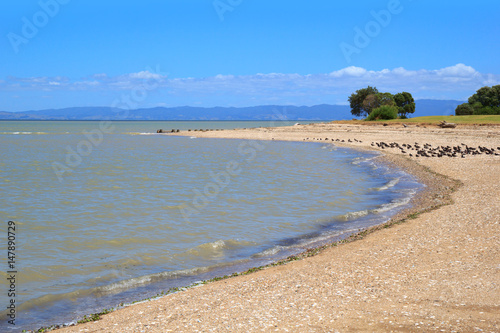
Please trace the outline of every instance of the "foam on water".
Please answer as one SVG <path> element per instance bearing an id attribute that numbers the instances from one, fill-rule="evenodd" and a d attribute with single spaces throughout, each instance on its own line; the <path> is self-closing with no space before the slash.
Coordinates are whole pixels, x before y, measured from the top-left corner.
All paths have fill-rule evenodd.
<path id="1" fill-rule="evenodd" d="M 383 186 L 376 189 L 378 191 L 383 191 L 393 187 L 398 184 L 398 183 L 400 180 L 400 178 L 396 178 L 392 179 L 387 183 Z"/>

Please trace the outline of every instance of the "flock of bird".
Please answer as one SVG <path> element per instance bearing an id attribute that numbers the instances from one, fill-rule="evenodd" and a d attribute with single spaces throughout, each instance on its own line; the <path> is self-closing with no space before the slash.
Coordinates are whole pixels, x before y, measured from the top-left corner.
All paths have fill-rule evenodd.
<path id="1" fill-rule="evenodd" d="M 401 153 L 406 154 L 411 157 L 459 157 L 464 158 L 468 155 L 483 155 L 481 154 L 489 155 L 500 156 L 500 147 L 490 148 L 481 146 L 475 147 L 471 147 L 463 143 L 457 146 L 440 146 L 434 147 L 428 143 L 420 144 L 416 142 L 413 144 L 401 144 L 394 142 L 389 143 L 381 142 L 372 142 L 371 146 L 380 148 L 381 149 L 399 149 Z M 302 141 L 320 141 L 346 143 L 354 143 L 352 142 L 362 143 L 362 140 L 352 139 L 343 140 L 345 139 L 313 138 L 306 138 Z M 156 132 L 159 133 L 167 133 L 161 129 Z M 171 133 L 180 131 L 172 129 Z M 200 129 L 199 131 L 212 131 L 208 129 L 204 130 Z"/>
<path id="2" fill-rule="evenodd" d="M 481 146 L 475 147 L 471 147 L 463 143 L 457 146 L 440 146 L 434 147 L 428 143 L 420 144 L 416 142 L 413 144 L 401 144 L 394 142 L 389 143 L 381 142 L 372 142 L 371 146 L 380 148 L 381 149 L 399 149 L 402 154 L 407 154 L 411 157 L 458 157 L 464 158 L 468 155 L 483 155 L 481 154 L 489 155 L 500 156 L 500 147 L 492 148 Z M 362 143 L 362 141 L 355 139 L 351 140 L 351 139 L 346 140 L 324 138 L 307 138 L 304 141 L 314 140 L 312 141 L 327 141 L 344 143 L 348 142 L 349 143 L 355 142 Z"/>
<path id="3" fill-rule="evenodd" d="M 409 144 L 403 144 L 401 145 L 395 142 L 390 143 L 380 142 L 372 142 L 370 146 L 376 146 L 382 149 L 391 148 L 400 149 L 401 153 L 408 154 L 411 158 L 412 156 L 419 157 L 459 157 L 464 158 L 468 155 L 483 155 L 481 154 L 500 156 L 500 147 L 494 148 L 490 148 L 481 146 L 475 147 L 471 147 L 463 143 L 457 146 L 440 146 L 434 147 L 427 143 L 421 145 L 415 142 L 413 145 Z"/>
<path id="4" fill-rule="evenodd" d="M 348 142 L 350 143 L 355 142 L 362 143 L 362 141 L 361 140 L 353 139 L 354 140 L 348 139 L 347 141 L 345 140 L 336 139 L 337 140 L 333 139 L 330 140 L 334 142 L 339 142 L 343 143 Z M 321 141 L 329 141 L 330 139 L 328 138 L 306 138 L 302 140 L 305 141 L 314 140 Z"/>

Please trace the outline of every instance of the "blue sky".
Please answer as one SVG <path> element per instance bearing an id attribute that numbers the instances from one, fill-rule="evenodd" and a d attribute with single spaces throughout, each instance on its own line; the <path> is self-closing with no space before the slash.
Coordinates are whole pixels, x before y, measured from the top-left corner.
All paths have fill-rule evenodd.
<path id="1" fill-rule="evenodd" d="M 351 92 L 369 85 L 394 93 L 408 90 L 416 98 L 455 99 L 464 100 L 482 86 L 500 84 L 500 1 L 474 1 L 378 0 L 369 1 L 219 0 L 149 0 L 142 1 L 48 0 L 2 1 L 0 10 L 0 111 L 18 111 L 77 106 L 114 106 L 128 108 L 189 105 L 196 106 L 246 106 L 266 104 L 294 105 L 345 104 Z"/>

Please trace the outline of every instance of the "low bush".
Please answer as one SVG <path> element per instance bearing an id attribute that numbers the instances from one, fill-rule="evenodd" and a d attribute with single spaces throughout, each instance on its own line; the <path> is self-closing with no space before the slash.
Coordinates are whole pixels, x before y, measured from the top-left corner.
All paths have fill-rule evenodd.
<path id="1" fill-rule="evenodd" d="M 485 107 L 475 108 L 473 114 L 476 115 L 500 115 L 500 107 L 493 107 L 487 106 Z"/>
<path id="2" fill-rule="evenodd" d="M 384 105 L 382 106 L 377 108 L 372 111 L 366 119 L 369 121 L 382 119 L 380 120 L 387 120 L 396 119 L 398 115 L 398 108 L 394 106 Z"/>
<path id="3" fill-rule="evenodd" d="M 471 105 L 467 103 L 463 103 L 463 104 L 457 106 L 455 113 L 457 116 L 464 115 L 473 115 L 474 113 L 474 109 Z"/>

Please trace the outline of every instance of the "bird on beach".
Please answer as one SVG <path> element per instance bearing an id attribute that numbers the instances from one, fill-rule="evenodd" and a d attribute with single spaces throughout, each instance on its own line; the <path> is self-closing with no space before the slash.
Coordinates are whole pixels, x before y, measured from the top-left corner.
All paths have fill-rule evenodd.
<path id="1" fill-rule="evenodd" d="M 371 142 L 371 146 L 376 146 L 382 149 L 399 149 L 402 154 L 406 154 L 411 150 L 416 151 L 416 155 L 409 154 L 410 157 L 439 157 L 437 158 L 446 157 L 455 158 L 459 156 L 464 159 L 468 155 L 480 155 L 482 154 L 496 156 L 500 156 L 500 153 L 496 152 L 496 147 L 489 148 L 485 146 L 471 147 L 465 144 L 457 145 L 459 146 L 442 145 L 435 147 L 428 143 L 421 145 L 416 141 L 413 146 L 405 143 L 401 144 L 396 142 Z M 351 142 L 350 138 L 348 142 Z M 357 141 L 359 140 L 355 139 L 353 140 Z M 500 147 L 497 147 L 499 151 Z"/>

